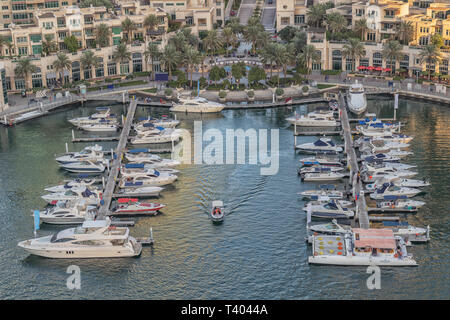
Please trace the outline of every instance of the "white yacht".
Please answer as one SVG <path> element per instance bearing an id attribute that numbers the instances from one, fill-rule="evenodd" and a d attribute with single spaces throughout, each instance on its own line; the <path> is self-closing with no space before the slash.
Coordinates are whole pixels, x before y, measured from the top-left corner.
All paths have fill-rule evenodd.
<path id="1" fill-rule="evenodd" d="M 121 166 L 120 172 L 123 177 L 130 177 L 143 174 L 152 175 L 150 174 L 155 174 L 156 168 L 150 168 L 146 167 L 146 165 L 142 163 L 143 164 L 126 164 Z M 170 168 L 159 168 L 156 170 L 160 173 L 165 174 L 178 174 L 179 170 L 174 169 Z"/>
<path id="2" fill-rule="evenodd" d="M 166 173 L 164 174 L 154 170 L 154 173 L 150 174 L 135 174 L 132 176 L 123 177 L 119 183 L 119 188 L 139 187 L 154 186 L 163 186 L 171 184 L 177 180 L 177 176 L 172 174 Z"/>
<path id="3" fill-rule="evenodd" d="M 401 187 L 396 186 L 396 185 L 391 182 L 389 183 L 385 183 L 373 193 L 370 194 L 370 198 L 376 200 L 380 200 L 384 199 L 385 196 L 400 196 L 413 197 L 418 194 L 421 193 L 421 190 L 413 188 Z"/>
<path id="4" fill-rule="evenodd" d="M 400 158 L 400 157 L 389 155 L 385 153 L 380 153 L 376 154 L 362 154 L 361 157 L 362 160 L 368 162 L 399 162 Z"/>
<path id="5" fill-rule="evenodd" d="M 129 151 L 125 154 L 125 158 L 129 161 L 134 163 L 132 164 L 127 164 L 127 168 L 136 168 L 141 167 L 141 164 L 145 164 L 145 168 L 173 167 L 177 166 L 181 164 L 181 162 L 177 160 L 162 158 L 160 156 L 149 153 L 147 149 L 134 149 Z"/>
<path id="6" fill-rule="evenodd" d="M 318 181 L 316 182 L 325 181 L 331 181 L 340 180 L 344 178 L 345 176 L 344 174 L 337 172 L 314 172 L 310 173 L 305 173 L 300 175 L 302 180 L 305 181 Z"/>
<path id="7" fill-rule="evenodd" d="M 299 167 L 298 172 L 298 174 L 312 173 L 329 172 L 337 172 L 344 171 L 344 167 L 330 166 L 325 166 L 315 165 L 313 166 Z"/>
<path id="8" fill-rule="evenodd" d="M 325 187 L 329 187 L 326 185 L 324 186 L 320 186 L 320 189 L 317 189 L 309 190 L 298 193 L 300 195 L 304 198 L 314 200 L 318 199 L 320 197 L 327 197 L 331 199 L 342 199 L 344 198 L 344 194 L 342 191 L 331 189 L 335 186 L 331 186 L 331 188 L 329 189 Z"/>
<path id="9" fill-rule="evenodd" d="M 335 127 L 339 125 L 337 121 L 334 119 L 334 115 L 333 111 L 329 111 L 325 113 L 315 112 L 308 113 L 308 115 L 297 115 L 290 117 L 286 118 L 286 121 L 294 125 L 306 127 Z"/>
<path id="10" fill-rule="evenodd" d="M 336 146 L 334 142 L 331 139 L 327 138 L 320 138 L 320 139 L 312 143 L 307 143 L 296 145 L 296 150 L 297 148 L 300 152 L 309 153 L 322 153 L 335 154 L 343 151 L 343 148 L 339 146 Z"/>
<path id="11" fill-rule="evenodd" d="M 366 185 L 366 189 L 369 191 L 373 191 L 382 186 L 384 184 L 382 183 L 390 182 L 397 186 L 402 187 L 406 187 L 417 188 L 429 186 L 431 184 L 427 181 L 414 179 L 397 178 L 389 179 L 385 179 L 385 177 L 382 177 L 384 178 L 378 180 L 373 183 L 369 184 Z"/>
<path id="12" fill-rule="evenodd" d="M 317 218 L 334 219 L 342 219 L 353 218 L 354 214 L 354 211 L 344 207 L 339 202 L 339 200 L 333 200 L 327 203 L 321 203 L 315 204 L 309 203 L 303 210 L 305 211 L 313 217 Z"/>
<path id="13" fill-rule="evenodd" d="M 145 131 L 146 128 L 150 128 L 159 126 L 165 128 L 174 128 L 179 125 L 180 121 L 179 120 L 171 119 L 167 117 L 164 116 L 159 119 L 155 118 L 148 116 L 150 117 L 142 117 L 138 119 L 138 123 L 133 127 L 138 130 Z"/>
<path id="14" fill-rule="evenodd" d="M 51 235 L 19 242 L 18 246 L 35 255 L 51 258 L 101 258 L 128 257 L 139 256 L 141 252 L 142 248 L 141 244 L 134 238 L 129 235 L 129 229 L 125 227 L 115 227 L 110 225 L 111 221 L 108 217 L 106 220 L 86 221 L 79 227 L 66 229 Z"/>
<path id="15" fill-rule="evenodd" d="M 100 120 L 106 121 L 109 123 L 117 123 L 117 119 L 115 115 L 111 114 L 111 109 L 108 107 L 99 107 L 95 109 L 99 112 L 97 112 L 88 117 L 81 117 L 68 120 L 70 123 L 76 126 L 86 125 L 91 124 L 96 124 L 100 122 Z"/>
<path id="16" fill-rule="evenodd" d="M 347 102 L 349 110 L 354 113 L 356 114 L 360 114 L 366 111 L 367 107 L 367 103 L 366 98 L 362 84 L 358 83 L 357 79 L 355 83 L 350 85 L 349 89 Z"/>
<path id="17" fill-rule="evenodd" d="M 50 224 L 64 225 L 65 224 L 80 224 L 87 220 L 91 220 L 95 219 L 97 212 L 97 207 L 88 205 L 87 201 L 83 200 L 79 201 L 75 200 L 76 201 L 59 201 L 55 206 L 51 207 L 46 210 L 40 212 L 40 219 L 43 223 Z"/>
<path id="18" fill-rule="evenodd" d="M 321 156 L 318 156 L 314 157 L 308 157 L 300 159 L 300 163 L 302 167 L 318 165 L 322 166 L 337 167 L 343 167 L 343 163 L 339 160 L 340 159 Z"/>
<path id="19" fill-rule="evenodd" d="M 60 156 L 55 159 L 58 163 L 63 164 L 82 161 L 87 160 L 91 160 L 95 161 L 102 160 L 104 159 L 104 155 L 102 146 L 96 145 L 92 146 L 88 146 L 79 152 L 72 153 L 68 153 L 62 156 Z"/>
<path id="20" fill-rule="evenodd" d="M 42 196 L 42 200 L 43 199 L 50 204 L 55 204 L 59 201 L 67 201 L 84 200 L 90 205 L 99 205 L 102 192 L 95 190 L 91 190 L 86 187 L 81 187 L 79 188 L 73 188 L 63 192 L 52 193 Z"/>
<path id="21" fill-rule="evenodd" d="M 115 124 L 111 123 L 99 122 L 100 123 L 90 124 L 80 125 L 79 128 L 86 131 L 93 132 L 114 132 L 118 130 L 119 128 L 118 124 L 114 123 Z"/>
<path id="22" fill-rule="evenodd" d="M 384 209 L 395 209 L 412 210 L 416 210 L 420 208 L 425 205 L 425 202 L 421 201 L 407 199 L 406 195 L 401 197 L 397 196 L 385 196 L 383 201 L 377 203 L 377 208 Z"/>
<path id="23" fill-rule="evenodd" d="M 163 190 L 163 188 L 154 186 L 150 187 L 134 186 L 129 186 L 131 187 L 126 187 L 119 190 L 118 194 L 123 194 L 124 196 L 145 197 L 159 197 L 160 194 Z"/>
<path id="24" fill-rule="evenodd" d="M 64 192 L 72 188 L 75 188 L 88 187 L 92 188 L 92 185 L 97 182 L 96 181 L 95 179 L 76 179 L 63 184 L 45 188 L 44 190 L 50 192 Z"/>
<path id="25" fill-rule="evenodd" d="M 173 105 L 169 110 L 173 112 L 196 113 L 219 113 L 224 109 L 224 105 L 216 102 L 208 101 L 207 99 L 198 97 L 191 99 L 185 99 L 179 98 L 179 103 Z"/>
<path id="26" fill-rule="evenodd" d="M 104 161 L 96 161 L 84 160 L 86 161 L 73 162 L 69 163 L 61 164 L 60 165 L 61 168 L 70 172 L 81 173 L 101 173 L 105 171 L 106 167 L 104 163 Z"/>
<path id="27" fill-rule="evenodd" d="M 161 143 L 176 142 L 180 140 L 181 134 L 178 129 L 165 129 L 161 127 L 156 128 L 160 130 L 157 133 L 152 131 L 146 132 L 145 131 L 137 134 L 136 136 L 132 137 L 130 143 L 133 144 L 154 144 Z"/>

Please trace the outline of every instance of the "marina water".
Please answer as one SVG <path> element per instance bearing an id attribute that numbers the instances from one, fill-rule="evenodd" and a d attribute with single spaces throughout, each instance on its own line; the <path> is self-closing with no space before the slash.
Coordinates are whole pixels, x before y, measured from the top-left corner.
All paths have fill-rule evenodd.
<path id="1" fill-rule="evenodd" d="M 364 267 L 341 267 L 308 265 L 307 258 L 312 252 L 305 242 L 306 228 L 305 213 L 300 210 L 305 205 L 296 193 L 315 188 L 317 184 L 301 183 L 296 171 L 301 157 L 294 152 L 293 129 L 283 120 L 295 110 L 299 113 L 314 109 L 315 105 L 263 110 L 228 110 L 219 115 L 203 117 L 203 129 L 216 128 L 224 132 L 228 129 L 280 129 L 280 168 L 277 175 L 261 176 L 259 167 L 254 165 L 184 165 L 174 187 L 169 187 L 157 201 L 167 205 L 163 214 L 155 217 L 138 217 L 130 232 L 136 236 L 146 236 L 152 226 L 156 243 L 153 248 L 145 248 L 139 258 L 70 260 L 47 259 L 29 255 L 17 246 L 18 241 L 33 237 L 32 209 L 42 209 L 46 203 L 39 197 L 45 193 L 44 187 L 54 185 L 68 178 L 54 160 L 55 154 L 65 153 L 65 143 L 69 142 L 69 151 L 76 151 L 89 144 L 71 144 L 71 127 L 67 119 L 94 113 L 94 106 L 66 110 L 10 128 L 0 127 L 0 299 L 286 299 L 448 299 L 450 290 L 448 273 L 449 263 L 450 151 L 450 108 L 429 103 L 400 99 L 398 118 L 407 121 L 401 132 L 415 137 L 411 144 L 412 155 L 403 162 L 417 165 L 418 178 L 430 178 L 432 185 L 416 198 L 427 203 L 417 214 L 407 216 L 412 225 L 431 228 L 431 242 L 408 249 L 415 257 L 418 268 L 381 268 L 381 290 L 369 290 L 365 284 L 369 275 Z M 222 225 L 213 225 L 207 215 L 210 202 L 216 199 L 223 200 L 230 214 Z M 393 113 L 393 100 L 368 100 L 369 112 L 376 112 L 380 118 L 391 118 Z M 66 287 L 67 269 L 72 264 L 81 268 L 81 290 L 70 290 Z M 137 116 L 167 114 L 168 110 L 138 107 Z M 41 225 L 40 236 L 58 231 L 62 227 Z M 193 119 L 181 121 L 181 128 L 193 130 Z M 299 137 L 298 142 L 313 142 L 316 137 Z M 100 143 L 106 149 L 115 148 L 116 142 Z M 123 105 L 113 106 L 115 113 L 124 113 Z"/>

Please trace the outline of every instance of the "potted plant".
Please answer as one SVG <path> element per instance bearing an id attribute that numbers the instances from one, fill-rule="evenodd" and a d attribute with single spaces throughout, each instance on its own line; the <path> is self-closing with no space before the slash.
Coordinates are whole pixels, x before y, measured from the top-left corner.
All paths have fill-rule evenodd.
<path id="1" fill-rule="evenodd" d="M 309 87 L 306 85 L 302 87 L 302 94 L 305 96 L 309 95 Z"/>
<path id="2" fill-rule="evenodd" d="M 225 91 L 220 91 L 219 94 L 219 101 L 221 102 L 225 102 L 226 100 L 227 92 Z"/>
<path id="3" fill-rule="evenodd" d="M 277 99 L 279 99 L 283 96 L 284 92 L 285 91 L 281 88 L 277 88 L 275 91 L 275 92 Z"/>
<path id="4" fill-rule="evenodd" d="M 171 98 L 173 93 L 173 89 L 169 88 L 166 88 L 164 91 L 164 93 L 166 97 L 167 98 Z"/>
<path id="5" fill-rule="evenodd" d="M 254 98 L 255 94 L 253 90 L 249 90 L 248 92 L 247 90 L 247 96 L 249 101 L 254 101 Z"/>

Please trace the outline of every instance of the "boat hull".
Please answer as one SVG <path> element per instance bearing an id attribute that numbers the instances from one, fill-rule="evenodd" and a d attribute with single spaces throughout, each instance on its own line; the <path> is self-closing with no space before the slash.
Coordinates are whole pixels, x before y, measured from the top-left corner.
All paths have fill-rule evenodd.
<path id="1" fill-rule="evenodd" d="M 308 256 L 308 263 L 313 264 L 336 265 L 362 266 L 368 266 L 372 265 L 383 266 L 417 266 L 417 262 L 415 260 L 408 258 L 402 259 L 398 259 L 380 258 L 372 257 L 344 256 L 332 256 L 334 257 L 326 256 Z"/>

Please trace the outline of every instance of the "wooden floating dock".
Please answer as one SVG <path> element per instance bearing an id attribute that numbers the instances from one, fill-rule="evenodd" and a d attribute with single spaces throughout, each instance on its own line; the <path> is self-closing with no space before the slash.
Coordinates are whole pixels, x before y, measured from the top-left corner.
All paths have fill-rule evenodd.
<path id="1" fill-rule="evenodd" d="M 415 213 L 419 210 L 417 208 L 415 209 L 399 209 L 385 208 L 381 208 L 369 207 L 367 210 L 369 214 L 374 213 Z"/>
<path id="2" fill-rule="evenodd" d="M 99 217 L 105 217 L 108 215 L 115 187 L 116 187 L 116 181 L 118 177 L 122 159 L 124 149 L 128 140 L 129 134 L 136 110 L 137 104 L 134 99 L 130 104 L 125 122 L 121 133 L 119 142 L 116 151 L 117 156 L 114 160 L 111 166 L 108 178 L 103 196 L 103 200 L 104 204 L 100 208 L 99 213 Z"/>
<path id="3" fill-rule="evenodd" d="M 113 141 L 117 141 L 121 138 L 116 136 L 112 137 L 79 137 L 77 138 L 76 139 L 74 130 L 72 128 L 72 143 L 79 142 L 100 142 Z"/>
<path id="4" fill-rule="evenodd" d="M 400 217 L 396 216 L 386 217 L 384 217 L 371 216 L 367 218 L 371 221 L 400 221 Z"/>

